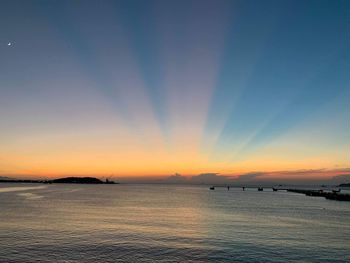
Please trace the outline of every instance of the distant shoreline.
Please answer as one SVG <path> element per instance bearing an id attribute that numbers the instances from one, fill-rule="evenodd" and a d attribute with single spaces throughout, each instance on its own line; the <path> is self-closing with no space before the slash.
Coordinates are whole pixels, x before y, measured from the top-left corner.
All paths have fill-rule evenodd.
<path id="1" fill-rule="evenodd" d="M 106 179 L 106 181 L 103 181 L 97 178 L 91 177 L 64 177 L 66 178 L 61 178 L 50 180 L 39 180 L 19 179 L 2 179 L 1 178 L 0 183 L 31 183 L 50 184 L 119 184 L 119 183 Z"/>
<path id="2" fill-rule="evenodd" d="M 244 191 L 250 188 L 255 188 L 259 191 L 264 191 L 264 188 L 271 188 L 275 192 L 282 190 L 295 193 L 304 194 L 307 196 L 312 196 L 323 197 L 327 199 L 339 201 L 350 201 L 350 194 L 346 194 L 340 193 L 342 187 L 346 187 L 350 184 L 341 184 L 337 186 L 338 190 L 333 189 L 333 190 L 328 191 L 325 189 L 317 189 L 319 190 L 311 189 L 299 189 L 287 187 L 286 188 L 274 187 L 266 187 L 238 186 L 218 185 L 212 186 L 208 189 L 215 190 L 215 188 L 227 188 L 228 190 L 232 187 L 233 188 L 240 188 Z M 49 184 L 110 184 L 120 184 L 117 182 L 111 181 L 107 179 L 103 181 L 97 178 L 91 177 L 66 177 L 50 180 L 30 180 L 26 179 L 22 180 L 16 179 L 0 179 L 0 183 L 26 183 Z"/>

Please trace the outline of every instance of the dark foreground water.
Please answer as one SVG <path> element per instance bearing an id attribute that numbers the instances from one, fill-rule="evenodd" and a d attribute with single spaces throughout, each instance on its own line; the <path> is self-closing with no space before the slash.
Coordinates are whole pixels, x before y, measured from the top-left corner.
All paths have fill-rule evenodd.
<path id="1" fill-rule="evenodd" d="M 244 192 L 239 189 L 209 191 L 207 187 L 172 186 L 156 185 L 56 185 L 0 184 L 0 262 L 328 262 L 350 262 L 350 202 L 341 202 L 284 192 L 259 192 L 251 190 Z"/>

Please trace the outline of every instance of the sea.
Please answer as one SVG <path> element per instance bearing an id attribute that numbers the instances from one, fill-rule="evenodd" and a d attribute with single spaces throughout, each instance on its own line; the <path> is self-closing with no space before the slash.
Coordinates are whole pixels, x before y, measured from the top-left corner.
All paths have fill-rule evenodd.
<path id="1" fill-rule="evenodd" d="M 265 190 L 260 192 L 255 189 L 248 189 L 244 191 L 240 188 L 216 188 L 213 192 L 206 186 L 131 184 L 99 185 L 59 184 L 46 185 L 36 184 L 2 183 L 0 187 L 0 262 L 136 262 L 326 262 L 350 262 L 350 202 L 327 200 L 322 197 L 310 197 L 300 194 L 281 191 L 276 192 Z"/>

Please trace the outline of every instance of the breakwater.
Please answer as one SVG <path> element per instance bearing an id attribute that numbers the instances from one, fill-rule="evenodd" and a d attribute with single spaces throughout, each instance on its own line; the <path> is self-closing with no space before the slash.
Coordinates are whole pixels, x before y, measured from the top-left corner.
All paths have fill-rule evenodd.
<path id="1" fill-rule="evenodd" d="M 292 192 L 297 193 L 304 194 L 308 196 L 324 197 L 324 198 L 332 200 L 345 201 L 350 201 L 350 194 L 343 194 L 338 191 L 327 192 L 322 190 L 311 190 L 293 189 L 287 189 L 288 192 Z"/>
<path id="2" fill-rule="evenodd" d="M 264 189 L 272 189 L 274 193 L 275 192 L 280 191 L 285 191 L 303 194 L 310 196 L 323 197 L 330 200 L 346 201 L 350 201 L 350 194 L 342 193 L 341 194 L 341 189 L 326 190 L 320 189 L 317 190 L 288 188 L 283 187 L 251 187 L 243 186 L 241 190 L 245 191 L 249 188 L 255 189 L 258 191 L 264 191 Z M 237 186 L 221 185 L 214 185 L 209 188 L 211 190 L 215 190 L 216 188 L 223 187 L 228 189 L 226 190 L 230 190 L 230 188 L 235 187 L 237 188 Z"/>

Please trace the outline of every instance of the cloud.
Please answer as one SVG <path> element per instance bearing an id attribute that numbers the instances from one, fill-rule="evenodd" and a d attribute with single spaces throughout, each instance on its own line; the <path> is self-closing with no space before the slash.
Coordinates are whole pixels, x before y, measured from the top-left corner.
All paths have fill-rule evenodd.
<path id="1" fill-rule="evenodd" d="M 250 183 L 248 182 L 255 183 L 277 183 L 300 184 L 337 184 L 350 182 L 350 168 L 330 169 L 320 168 L 322 169 L 309 169 L 295 170 L 283 171 L 261 172 L 254 172 L 238 175 L 235 182 L 240 183 Z"/>
<path id="2" fill-rule="evenodd" d="M 235 181 L 239 182 L 243 182 L 252 181 L 258 177 L 260 177 L 266 174 L 262 172 L 253 172 L 244 174 L 238 176 Z"/>
<path id="3" fill-rule="evenodd" d="M 338 169 L 334 169 L 334 171 L 341 172 L 349 173 L 350 175 L 350 168 L 336 168 Z"/>
<path id="4" fill-rule="evenodd" d="M 203 173 L 196 176 L 193 176 L 190 180 L 191 183 L 204 184 L 224 184 L 231 183 L 234 181 L 229 177 L 220 175 L 217 173 Z"/>
<path id="5" fill-rule="evenodd" d="M 116 178 L 113 180 L 125 183 L 142 183 L 165 184 L 192 184 L 215 185 L 250 186 L 271 186 L 279 184 L 298 185 L 319 185 L 323 184 L 330 185 L 337 185 L 341 183 L 346 183 L 350 182 L 350 168 L 344 168 L 328 169 L 322 168 L 320 169 L 311 169 L 275 171 L 270 172 L 268 171 L 257 171 L 240 174 L 223 175 L 219 173 L 212 172 L 202 173 L 191 177 L 186 175 L 186 176 L 176 173 L 170 176 L 160 176 L 156 177 L 152 176 L 134 177 L 126 177 Z"/>
<path id="6" fill-rule="evenodd" d="M 186 177 L 181 175 L 177 173 L 174 175 L 172 175 L 168 177 L 164 180 L 167 183 L 171 183 L 175 184 L 186 183 L 187 179 Z"/>
<path id="7" fill-rule="evenodd" d="M 337 184 L 346 183 L 350 183 L 350 174 L 341 174 L 343 175 L 338 175 L 333 177 L 331 180 L 333 182 Z"/>

